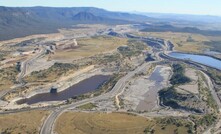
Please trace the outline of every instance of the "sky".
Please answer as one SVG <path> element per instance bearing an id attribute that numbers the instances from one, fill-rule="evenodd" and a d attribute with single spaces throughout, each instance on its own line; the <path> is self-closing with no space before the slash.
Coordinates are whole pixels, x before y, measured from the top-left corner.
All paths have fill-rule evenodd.
<path id="1" fill-rule="evenodd" d="M 221 16 L 221 0 L 0 0 L 0 6 L 21 7 L 39 6 L 60 7 L 97 7 L 106 9 L 112 11 L 122 11 L 131 12 L 135 11 L 142 12 L 146 12 L 167 13 L 171 13 L 188 14 L 192 14 L 213 15 L 217 15 Z"/>

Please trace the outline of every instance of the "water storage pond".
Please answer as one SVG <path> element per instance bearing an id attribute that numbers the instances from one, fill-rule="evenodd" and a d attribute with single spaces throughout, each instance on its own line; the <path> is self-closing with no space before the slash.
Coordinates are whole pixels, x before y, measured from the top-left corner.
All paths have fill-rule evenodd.
<path id="1" fill-rule="evenodd" d="M 188 54 L 175 52 L 171 52 L 170 54 L 169 52 L 169 56 L 180 59 L 190 59 L 191 61 L 198 62 L 198 63 L 206 65 L 211 67 L 216 68 L 220 70 L 221 70 L 221 60 L 216 59 L 211 57 L 202 55 Z"/>
<path id="2" fill-rule="evenodd" d="M 107 75 L 95 75 L 97 76 L 93 76 L 78 83 L 63 91 L 56 93 L 44 93 L 35 95 L 29 98 L 24 99 L 17 101 L 17 104 L 22 104 L 26 103 L 30 105 L 31 104 L 40 103 L 38 102 L 56 101 L 61 101 L 66 100 L 72 97 L 80 95 L 91 92 L 97 90 L 99 86 L 103 84 L 105 82 L 109 80 L 111 76 Z"/>

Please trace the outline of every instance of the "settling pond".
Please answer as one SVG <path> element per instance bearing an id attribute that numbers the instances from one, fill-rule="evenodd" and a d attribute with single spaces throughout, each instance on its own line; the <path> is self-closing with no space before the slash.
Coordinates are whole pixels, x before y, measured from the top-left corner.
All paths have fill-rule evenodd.
<path id="1" fill-rule="evenodd" d="M 169 52 L 169 56 L 180 59 L 188 59 L 195 62 L 209 66 L 217 69 L 221 70 L 221 60 L 216 59 L 211 57 L 202 55 L 188 54 L 175 52 L 171 52 L 170 54 Z"/>
<path id="2" fill-rule="evenodd" d="M 107 75 L 95 75 L 97 76 L 93 76 L 78 83 L 63 91 L 56 93 L 44 93 L 35 95 L 29 98 L 23 99 L 17 101 L 17 104 L 22 104 L 26 103 L 30 105 L 31 104 L 40 103 L 38 102 L 56 101 L 61 101 L 66 100 L 75 96 L 81 95 L 87 93 L 97 90 L 99 86 L 103 84 L 105 82 L 109 80 L 111 76 Z"/>

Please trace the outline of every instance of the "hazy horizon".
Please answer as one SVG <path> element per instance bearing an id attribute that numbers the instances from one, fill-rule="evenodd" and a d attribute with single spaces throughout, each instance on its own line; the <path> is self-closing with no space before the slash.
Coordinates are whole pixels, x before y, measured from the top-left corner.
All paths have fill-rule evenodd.
<path id="1" fill-rule="evenodd" d="M 133 0 L 128 0 L 127 2 L 123 1 L 111 0 L 99 0 L 101 1 L 93 0 L 70 1 L 68 0 L 64 1 L 60 0 L 49 0 L 45 1 L 41 0 L 35 1 L 37 0 L 10 0 L 4 1 L 0 0 L 1 2 L 0 6 L 13 7 L 32 7 L 36 6 L 51 7 L 93 7 L 105 9 L 111 11 L 129 12 L 133 12 L 156 13 L 162 13 L 179 14 L 200 15 L 204 15 L 221 16 L 221 11 L 220 4 L 221 6 L 221 1 L 217 0 L 207 1 L 209 0 L 197 0 L 193 1 L 189 0 L 184 1 L 170 0 L 170 2 L 163 0 L 141 0 L 137 1 Z"/>

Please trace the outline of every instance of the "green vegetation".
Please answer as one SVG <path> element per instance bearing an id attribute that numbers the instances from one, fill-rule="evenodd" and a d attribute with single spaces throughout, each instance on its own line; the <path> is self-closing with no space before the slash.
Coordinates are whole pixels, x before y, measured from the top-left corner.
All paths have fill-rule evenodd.
<path id="1" fill-rule="evenodd" d="M 214 80 L 216 84 L 221 85 L 221 72 L 215 69 L 208 68 L 207 70 L 207 74 Z"/>
<path id="2" fill-rule="evenodd" d="M 127 46 L 122 46 L 118 48 L 118 50 L 123 56 L 124 57 L 129 57 L 129 58 L 133 56 L 137 56 L 141 54 L 143 50 L 146 50 L 147 49 L 147 45 L 142 42 L 134 40 L 129 40 Z"/>
<path id="3" fill-rule="evenodd" d="M 0 61 L 6 60 L 5 59 L 5 57 L 6 55 L 2 53 L 0 53 Z"/>
<path id="4" fill-rule="evenodd" d="M 114 74 L 109 80 L 99 87 L 99 88 L 94 94 L 94 96 L 97 96 L 103 94 L 101 93 L 105 93 L 111 90 L 112 90 L 112 89 L 114 86 L 118 81 L 124 74 Z"/>
<path id="5" fill-rule="evenodd" d="M 214 51 L 221 52 L 221 41 L 212 41 L 208 42 L 209 41 L 205 42 L 204 43 L 204 44 L 212 47 L 210 50 Z"/>
<path id="6" fill-rule="evenodd" d="M 16 45 L 13 46 L 15 47 L 24 47 L 31 44 L 35 42 L 35 39 L 28 39 L 30 40 L 26 40 L 16 44 Z"/>
<path id="7" fill-rule="evenodd" d="M 119 106 L 122 108 L 124 108 L 124 100 L 120 98 L 119 99 Z"/>
<path id="8" fill-rule="evenodd" d="M 32 82 L 40 81 L 41 82 L 49 82 L 54 81 L 59 77 L 63 75 L 69 74 L 70 72 L 71 71 L 76 70 L 80 67 L 74 64 L 62 63 L 55 63 L 54 65 L 47 69 L 39 71 L 36 71 L 32 72 L 30 76 L 26 78 L 27 81 Z"/>
<path id="9" fill-rule="evenodd" d="M 191 81 L 190 78 L 186 77 L 184 74 L 184 67 L 182 65 L 178 64 L 174 64 L 172 65 L 173 69 L 173 74 L 170 80 L 170 83 L 173 85 L 178 85 L 187 83 Z"/>
<path id="10" fill-rule="evenodd" d="M 187 99 L 186 97 L 180 97 L 178 93 L 175 91 L 174 87 L 169 87 L 164 89 L 163 89 L 159 91 L 160 101 L 163 102 L 164 105 L 173 107 L 174 108 L 179 108 L 178 101 L 182 101 L 183 99 L 183 101 Z"/>
<path id="11" fill-rule="evenodd" d="M 16 65 L 16 70 L 19 72 L 21 72 L 21 63 L 19 61 Z"/>
<path id="12" fill-rule="evenodd" d="M 160 100 L 161 104 L 166 105 L 164 106 L 169 106 L 175 109 L 181 109 L 189 111 L 192 111 L 198 113 L 202 113 L 202 112 L 197 106 L 191 105 L 192 102 L 199 103 L 200 103 L 199 100 L 196 99 L 194 95 L 190 94 L 183 94 L 177 93 L 177 92 L 173 85 L 172 87 L 170 87 L 163 89 L 159 91 Z M 187 103 L 184 103 L 185 102 Z"/>
<path id="13" fill-rule="evenodd" d="M 97 107 L 95 104 L 91 103 L 87 103 L 87 104 L 82 105 L 76 108 L 78 108 L 84 110 L 90 110 Z"/>
<path id="14" fill-rule="evenodd" d="M 207 100 L 206 101 L 208 106 L 212 108 L 217 111 L 218 111 L 218 108 L 216 103 L 211 93 L 208 88 L 204 88 L 203 90 L 208 92 L 206 92 Z"/>
<path id="15" fill-rule="evenodd" d="M 207 114 L 203 116 L 195 115 L 190 115 L 190 119 L 195 123 L 195 127 L 197 130 L 197 132 L 201 132 L 205 129 L 214 124 L 218 119 L 216 114 Z"/>
<path id="16" fill-rule="evenodd" d="M 200 74 L 200 78 L 198 80 L 198 88 L 200 95 L 200 96 L 202 99 L 202 100 L 206 102 L 208 107 L 212 108 L 213 109 L 212 113 L 213 111 L 214 113 L 214 109 L 217 113 L 218 109 L 217 105 L 212 95 L 210 89 L 209 91 L 208 87 L 205 87 L 203 82 L 206 82 L 207 81 L 203 74 L 200 73 L 199 76 Z"/>
<path id="17" fill-rule="evenodd" d="M 10 67 L 6 68 L 0 69 L 1 74 L 0 72 L 0 90 L 7 89 L 14 84 L 15 84 L 17 83 L 16 78 L 18 74 L 18 72 L 15 66 Z"/>
<path id="18" fill-rule="evenodd" d="M 102 57 L 102 56 L 95 57 L 97 58 L 98 65 L 99 64 L 106 64 L 112 62 L 117 62 L 118 61 L 119 63 L 120 57 L 120 56 L 117 52 L 116 54 L 106 55 Z"/>
<path id="19" fill-rule="evenodd" d="M 195 40 L 191 37 L 193 36 L 189 36 L 186 41 L 189 42 L 195 42 Z"/>
<path id="20" fill-rule="evenodd" d="M 194 125 L 189 121 L 188 121 L 185 119 L 180 118 L 176 117 L 167 117 L 163 118 L 155 118 L 155 119 L 158 125 L 159 124 L 161 126 L 161 130 L 163 130 L 167 129 L 168 126 L 173 125 L 177 127 L 178 128 L 174 129 L 174 133 L 180 134 L 182 133 L 186 133 L 193 134 L 195 132 Z M 183 127 L 185 128 L 186 132 L 183 131 Z"/>
<path id="21" fill-rule="evenodd" d="M 132 63 L 133 62 L 128 62 L 128 59 L 138 56 L 143 53 L 142 52 L 143 50 L 147 50 L 148 48 L 146 44 L 142 42 L 134 40 L 127 41 L 127 40 L 115 37 L 113 38 L 103 36 L 101 37 L 92 37 L 93 41 L 89 41 L 94 43 L 93 45 L 89 45 L 89 46 L 93 46 L 96 45 L 95 50 L 98 47 L 100 49 L 100 46 L 97 45 L 101 43 L 103 48 L 103 42 L 105 42 L 105 48 L 108 45 L 113 47 L 113 45 L 114 43 L 117 49 L 118 47 L 118 51 L 115 51 L 111 53 L 102 53 L 96 54 L 88 58 L 83 59 L 88 62 L 88 60 L 91 64 L 96 65 L 103 65 L 107 67 L 106 69 L 109 70 L 119 70 L 122 72 L 129 71 L 127 70 L 132 70 L 137 66 Z M 102 39 L 102 40 L 98 42 L 94 40 L 97 39 Z M 106 48 L 110 51 L 111 50 L 110 48 Z M 107 44 L 107 41 L 109 41 L 111 42 Z M 128 45 L 126 46 L 121 46 L 123 45 Z M 102 51 L 104 51 L 105 50 L 100 50 Z M 117 43 L 118 45 L 118 46 L 116 45 Z M 87 43 L 86 41 L 85 44 Z M 144 56 L 143 59 L 144 61 Z"/>

